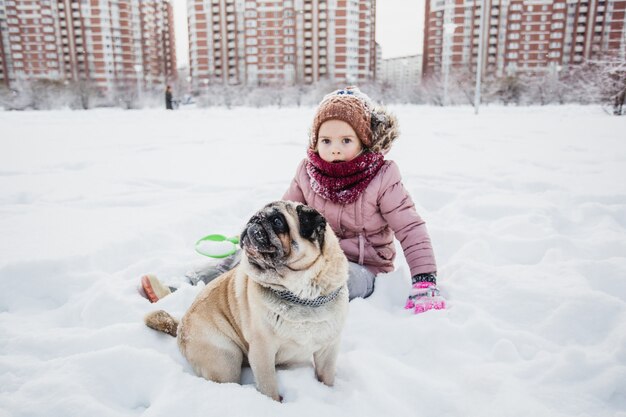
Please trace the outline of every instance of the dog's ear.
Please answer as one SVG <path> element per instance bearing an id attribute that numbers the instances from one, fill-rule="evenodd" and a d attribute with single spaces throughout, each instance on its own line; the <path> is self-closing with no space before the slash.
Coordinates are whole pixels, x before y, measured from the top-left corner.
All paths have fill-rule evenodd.
<path id="1" fill-rule="evenodd" d="M 316 210 L 310 207 L 303 205 L 299 205 L 296 209 L 299 221 L 299 232 L 302 237 L 313 241 L 316 240 L 320 243 L 320 249 L 323 250 L 324 240 L 326 225 L 326 219 Z"/>

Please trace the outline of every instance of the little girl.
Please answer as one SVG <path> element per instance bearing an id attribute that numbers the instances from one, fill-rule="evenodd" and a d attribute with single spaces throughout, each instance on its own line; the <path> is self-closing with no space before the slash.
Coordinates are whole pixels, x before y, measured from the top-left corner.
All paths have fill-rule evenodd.
<path id="1" fill-rule="evenodd" d="M 340 244 L 349 261 L 349 275 L 348 286 L 350 299 L 357 297 L 365 298 L 372 294 L 377 273 L 394 271 L 393 261 L 395 257 L 394 236 L 400 242 L 412 276 L 412 288 L 405 307 L 417 313 L 444 308 L 445 304 L 436 286 L 436 263 L 425 222 L 420 218 L 408 193 L 402 184 L 399 170 L 395 162 L 383 159 L 398 135 L 397 119 L 383 107 L 375 107 L 370 99 L 354 86 L 328 94 L 321 102 L 315 115 L 311 131 L 307 158 L 300 163 L 293 181 L 282 199 L 300 202 L 312 207 L 322 213 L 340 240 Z M 201 280 L 206 283 L 235 266 L 240 258 L 237 254 L 220 263 L 188 276 L 193 285 Z M 148 298 L 153 302 L 170 293 L 152 274 L 142 277 L 142 286 Z"/>

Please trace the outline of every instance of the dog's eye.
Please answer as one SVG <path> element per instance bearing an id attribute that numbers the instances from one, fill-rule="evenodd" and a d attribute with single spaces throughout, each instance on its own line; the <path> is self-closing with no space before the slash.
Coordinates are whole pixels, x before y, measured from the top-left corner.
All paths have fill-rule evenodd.
<path id="1" fill-rule="evenodd" d="M 283 228 L 284 224 L 283 220 L 279 217 L 274 217 L 272 220 L 272 224 L 275 228 L 279 229 Z"/>

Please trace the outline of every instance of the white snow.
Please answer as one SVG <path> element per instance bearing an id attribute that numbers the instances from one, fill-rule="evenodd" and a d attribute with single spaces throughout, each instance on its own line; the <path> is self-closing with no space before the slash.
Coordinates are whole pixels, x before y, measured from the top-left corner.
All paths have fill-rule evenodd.
<path id="1" fill-rule="evenodd" d="M 230 254 L 234 253 L 237 249 L 236 245 L 229 241 L 222 241 L 204 240 L 197 243 L 195 247 L 196 251 L 206 256 L 214 258 L 222 258 Z"/>
<path id="2" fill-rule="evenodd" d="M 450 309 L 414 316 L 402 309 L 409 289 L 409 271 L 400 252 L 395 272 L 378 278 L 374 296 L 353 301 L 343 336 L 335 387 L 329 388 L 316 381 L 311 367 L 278 371 L 279 384 L 285 403 L 276 403 L 256 392 L 250 370 L 245 372 L 243 384 L 218 384 L 196 377 L 179 352 L 174 339 L 146 328 L 142 321 L 144 314 L 160 307 L 180 317 L 202 287 L 186 286 L 153 306 L 137 293 L 140 275 L 151 272 L 178 286 L 185 271 L 207 259 L 194 252 L 194 242 L 210 233 L 237 235 L 250 215 L 263 205 L 282 196 L 304 153 L 313 108 L 261 109 L 113 110 L 0 113 L 0 416 L 355 416 L 626 416 L 626 118 L 608 116 L 597 107 L 485 107 L 477 117 L 469 107 L 440 108 L 392 106 L 399 117 L 402 135 L 388 157 L 397 161 L 420 214 L 427 220 L 439 264 L 439 283 Z"/>

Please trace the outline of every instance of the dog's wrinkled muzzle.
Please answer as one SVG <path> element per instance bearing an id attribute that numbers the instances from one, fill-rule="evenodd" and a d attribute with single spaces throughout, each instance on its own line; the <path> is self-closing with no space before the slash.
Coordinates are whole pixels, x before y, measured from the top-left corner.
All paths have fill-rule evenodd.
<path id="1" fill-rule="evenodd" d="M 261 257 L 265 260 L 274 259 L 280 259 L 284 254 L 281 242 L 269 225 L 264 222 L 258 223 L 249 223 L 244 236 L 243 235 L 244 250 L 251 256 L 255 258 Z"/>

